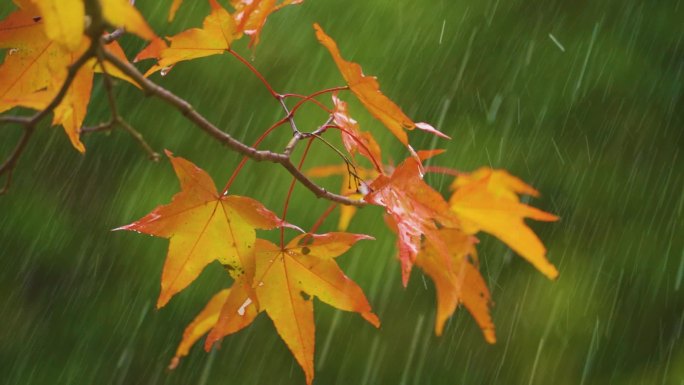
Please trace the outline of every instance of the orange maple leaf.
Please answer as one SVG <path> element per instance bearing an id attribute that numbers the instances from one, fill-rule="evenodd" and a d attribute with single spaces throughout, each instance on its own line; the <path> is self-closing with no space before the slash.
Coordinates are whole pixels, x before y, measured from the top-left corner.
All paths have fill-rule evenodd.
<path id="1" fill-rule="evenodd" d="M 272 320 L 278 333 L 285 342 L 297 361 L 304 371 L 307 383 L 311 385 L 314 375 L 314 361 L 315 329 L 313 313 L 313 296 L 330 305 L 342 310 L 356 312 L 373 325 L 379 327 L 380 323 L 370 306 L 361 288 L 346 276 L 333 259 L 344 253 L 357 241 L 372 238 L 366 235 L 345 233 L 329 233 L 320 235 L 304 234 L 296 237 L 282 249 L 268 241 L 258 239 L 256 243 L 255 262 L 255 273 L 252 287 L 256 296 L 251 297 L 248 290 L 243 290 L 242 295 L 226 300 L 218 321 L 206 340 L 205 348 L 209 348 L 219 339 L 240 329 L 245 321 L 254 317 L 246 311 L 265 311 Z"/>
<path id="2" fill-rule="evenodd" d="M 184 0 L 173 0 L 169 10 L 168 18 L 168 22 L 169 22 L 173 21 L 177 12 L 183 1 Z"/>
<path id="3" fill-rule="evenodd" d="M 221 309 L 226 300 L 230 296 L 231 289 L 223 289 L 214 295 L 205 306 L 203 309 L 185 329 L 181 340 L 169 365 L 169 369 L 175 369 L 178 365 L 181 358 L 188 355 L 190 348 L 204 335 L 212 329 L 218 320 Z"/>
<path id="4" fill-rule="evenodd" d="M 384 124 L 404 145 L 408 146 L 408 137 L 405 131 L 417 128 L 445 138 L 450 138 L 425 122 L 416 123 L 407 116 L 398 105 L 381 93 L 379 85 L 375 77 L 364 75 L 360 65 L 343 59 L 335 41 L 323 31 L 319 24 L 314 24 L 316 35 L 321 44 L 327 48 L 334 60 L 340 72 L 352 91 L 370 113 Z"/>
<path id="5" fill-rule="evenodd" d="M 88 47 L 91 41 L 80 32 L 78 49 L 73 50 L 51 39 L 46 33 L 43 19 L 38 8 L 31 3 L 18 2 L 21 8 L 0 22 L 0 48 L 10 48 L 0 68 L 0 79 L 8 79 L 0 83 L 0 112 L 19 106 L 40 110 L 48 106 L 56 95 L 67 77 L 67 69 Z M 86 150 L 80 139 L 80 131 L 90 99 L 94 72 L 101 72 L 102 68 L 92 59 L 79 70 L 62 102 L 54 110 L 53 125 L 62 125 L 73 146 L 82 153 Z M 120 59 L 126 60 L 125 55 L 117 42 L 113 42 L 105 48 Z M 131 81 L 128 77 L 110 65 L 104 65 L 109 74 Z"/>
<path id="6" fill-rule="evenodd" d="M 449 201 L 450 208 L 460 219 L 464 229 L 467 233 L 472 234 L 483 231 L 496 236 L 548 277 L 552 279 L 558 277 L 558 270 L 546 259 L 546 249 L 541 241 L 531 229 L 524 223 L 524 218 L 529 218 L 541 221 L 556 221 L 559 217 L 519 202 L 518 194 L 539 195 L 536 190 L 519 179 L 502 170 L 494 170 L 487 168 L 482 168 L 469 175 L 465 174 L 456 178 L 452 185 L 453 193 Z"/>
<path id="7" fill-rule="evenodd" d="M 422 269 L 435 283 L 437 298 L 437 315 L 435 321 L 435 332 L 438 337 L 442 334 L 445 322 L 455 311 L 459 303 L 462 303 L 475 319 L 482 331 L 486 340 L 490 343 L 496 342 L 494 325 L 489 313 L 490 295 L 486 284 L 478 269 L 475 245 L 476 239 L 460 230 L 451 228 L 443 228 L 438 230 L 440 238 L 444 240 L 449 251 L 447 258 L 430 243 L 425 242 L 415 261 L 416 265 Z"/>
<path id="8" fill-rule="evenodd" d="M 236 279 L 231 288 L 222 290 L 211 298 L 204 308 L 186 328 L 169 366 L 170 370 L 176 368 L 181 358 L 187 355 L 191 347 L 204 335 L 217 326 L 221 314 L 232 314 L 232 317 L 224 317 L 221 324 L 221 331 L 226 335 L 234 333 L 249 325 L 259 313 L 257 309 L 256 297 L 250 283 L 242 276 Z M 254 261 L 253 252 L 246 257 Z"/>
<path id="9" fill-rule="evenodd" d="M 166 47 L 163 41 L 155 40 L 137 56 L 136 61 L 153 57 L 159 61 L 145 73 L 145 77 L 161 70 L 163 76 L 178 62 L 190 60 L 224 53 L 238 36 L 235 22 L 230 13 L 215 0 L 209 0 L 211 8 L 210 14 L 204 19 L 202 28 L 192 28 L 167 38 L 171 43 Z"/>
<path id="10" fill-rule="evenodd" d="M 166 238 L 170 240 L 167 258 L 163 269 L 160 295 L 156 307 L 162 307 L 176 294 L 184 289 L 195 280 L 207 265 L 216 260 L 231 269 L 236 277 L 242 273 L 249 262 L 245 259 L 253 252 L 256 239 L 255 229 L 270 229 L 283 225 L 282 221 L 259 202 L 248 197 L 220 195 L 217 190 L 210 176 L 192 163 L 180 157 L 175 157 L 167 151 L 168 156 L 180 181 L 181 191 L 174 196 L 170 204 L 159 207 L 141 219 L 115 230 L 129 230 Z"/>

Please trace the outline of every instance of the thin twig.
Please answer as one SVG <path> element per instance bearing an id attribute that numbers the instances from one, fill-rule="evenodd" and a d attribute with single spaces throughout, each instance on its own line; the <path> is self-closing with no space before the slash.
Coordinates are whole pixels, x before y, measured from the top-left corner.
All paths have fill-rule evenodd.
<path id="1" fill-rule="evenodd" d="M 148 158 L 153 161 L 156 162 L 160 160 L 160 154 L 154 151 L 144 139 L 143 135 L 132 127 L 129 123 L 122 119 L 118 119 L 117 124 L 130 134 L 138 143 L 148 155 Z"/>
<path id="2" fill-rule="evenodd" d="M 155 96 L 173 107 L 183 114 L 190 122 L 221 143 L 239 153 L 257 161 L 268 161 L 279 164 L 291 174 L 317 197 L 348 205 L 359 206 L 367 205 L 366 201 L 351 199 L 341 195 L 332 193 L 312 181 L 297 168 L 286 154 L 269 151 L 258 150 L 245 144 L 219 129 L 196 111 L 188 102 L 146 78 L 132 65 L 105 51 L 104 56 L 105 60 L 111 63 L 125 74 L 134 80 L 147 94 Z M 305 99 L 294 106 L 289 115 L 292 115 Z M 309 98 L 316 96 L 316 93 L 309 96 Z"/>
<path id="3" fill-rule="evenodd" d="M 289 122 L 293 132 L 293 135 L 296 136 L 300 134 L 300 132 L 297 127 L 293 116 L 288 108 L 283 96 L 278 94 L 277 98 L 280 104 L 287 115 L 288 119 Z"/>
<path id="4" fill-rule="evenodd" d="M 312 226 L 310 230 L 308 232 L 312 234 L 316 232 L 323 223 L 337 206 L 337 204 L 335 203 L 331 203 L 327 209 L 326 209 Z"/>
<path id="5" fill-rule="evenodd" d="M 95 126 L 81 128 L 80 134 L 82 135 L 87 134 L 99 132 L 103 132 L 110 131 L 116 128 L 116 122 L 112 120 L 110 120 L 110 121 L 99 124 Z"/>
<path id="6" fill-rule="evenodd" d="M 104 62 L 104 56 L 103 54 L 105 50 L 103 46 L 100 46 L 97 52 L 98 57 L 98 61 L 102 69 L 103 75 L 103 81 L 109 104 L 111 115 L 112 128 L 118 126 L 130 134 L 147 154 L 149 159 L 156 162 L 161 158 L 160 154 L 153 150 L 149 144 L 145 140 L 142 134 L 126 121 L 119 115 L 113 90 L 113 86 L 111 77 L 107 71 Z"/>
<path id="7" fill-rule="evenodd" d="M 246 66 L 248 67 L 248 69 L 256 75 L 268 90 L 271 95 L 276 98 L 279 98 L 280 94 L 275 91 L 274 89 L 261 73 L 247 60 L 240 55 L 235 51 L 229 48 L 227 51 L 231 54 Z"/>
<path id="8" fill-rule="evenodd" d="M 25 126 L 23 134 L 19 141 L 15 147 L 12 153 L 0 167 L 0 175 L 7 174 L 6 180 L 1 190 L 0 191 L 0 195 L 5 194 L 8 190 L 11 184 L 12 178 L 13 173 L 19 158 L 23 152 L 27 145 L 30 139 L 34 132 L 34 127 L 30 126 Z"/>
<path id="9" fill-rule="evenodd" d="M 6 124 L 10 123 L 22 125 L 25 125 L 29 123 L 31 119 L 31 117 L 16 116 L 3 116 L 5 117 L 0 117 L 0 124 Z"/>

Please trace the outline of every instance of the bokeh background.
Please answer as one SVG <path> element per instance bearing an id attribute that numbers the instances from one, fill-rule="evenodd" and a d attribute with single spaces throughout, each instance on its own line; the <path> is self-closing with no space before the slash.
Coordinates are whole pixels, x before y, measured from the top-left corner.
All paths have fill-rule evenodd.
<path id="1" fill-rule="evenodd" d="M 549 258 L 561 271 L 558 281 L 549 281 L 494 238 L 481 236 L 482 271 L 492 291 L 498 344 L 488 345 L 466 310 L 459 309 L 439 339 L 433 333 L 435 309 L 434 286 L 416 269 L 407 288 L 402 288 L 393 237 L 384 226 L 379 208 L 362 209 L 349 230 L 375 235 L 378 241 L 361 243 L 338 261 L 363 288 L 384 324 L 378 332 L 355 314 L 340 312 L 316 301 L 316 384 L 684 384 L 684 289 L 682 281 L 684 270 L 684 5 L 681 1 L 587 0 L 309 1 L 270 17 L 258 48 L 252 54 L 243 41 L 235 45 L 282 92 L 306 93 L 343 83 L 330 56 L 316 41 L 311 26 L 317 20 L 339 44 L 344 56 L 362 64 L 366 73 L 377 75 L 385 92 L 417 120 L 429 121 L 454 138 L 448 142 L 417 133 L 410 137 L 416 148 L 448 148 L 432 164 L 468 171 L 483 165 L 505 168 L 539 188 L 544 195 L 531 203 L 563 217 L 558 223 L 532 225 L 549 248 Z M 249 328 L 224 340 L 221 349 L 206 354 L 198 345 L 174 372 L 165 369 L 185 327 L 213 293 L 230 284 L 218 264 L 210 266 L 194 284 L 161 310 L 154 310 L 167 240 L 109 230 L 140 217 L 169 199 L 179 188 L 168 161 L 153 164 L 125 132 L 87 136 L 85 156 L 72 149 L 61 129 L 43 127 L 20 162 L 11 191 L 0 200 L 0 384 L 304 384 L 304 375 L 264 314 Z M 179 64 L 168 76 L 152 78 L 191 101 L 208 118 L 238 138 L 250 143 L 282 113 L 256 78 L 228 54 Z M 222 186 L 240 159 L 191 126 L 178 113 L 121 82 L 115 92 L 121 111 L 157 150 L 168 149 L 199 164 Z M 253 196 L 280 213 L 290 176 L 273 165 L 249 163 L 232 192 Z M 137 2 L 158 33 L 168 35 L 199 24 L 209 8 L 205 1 L 186 1 L 172 26 L 164 21 L 171 0 Z M 297 186 L 289 219 L 306 229 L 329 204 Z M 350 112 L 385 145 L 386 162 L 399 162 L 407 152 L 356 103 Z M 98 81 L 87 121 L 93 125 L 108 119 L 106 98 Z M 311 128 L 326 118 L 316 108 L 305 108 L 297 118 L 301 128 Z M 337 163 L 335 154 L 318 145 L 307 162 L 309 166 Z M 0 153 L 7 154 L 18 137 L 17 127 L 0 129 Z M 131 58 L 144 45 L 136 37 L 125 36 L 121 42 Z M 431 174 L 426 179 L 445 194 L 451 179 Z M 286 129 L 265 143 L 265 147 L 281 149 L 288 137 Z M 10 1 L 0 4 L 2 18 L 14 8 Z M 335 229 L 336 212 L 321 230 Z M 333 189 L 339 188 L 339 178 L 321 182 Z"/>

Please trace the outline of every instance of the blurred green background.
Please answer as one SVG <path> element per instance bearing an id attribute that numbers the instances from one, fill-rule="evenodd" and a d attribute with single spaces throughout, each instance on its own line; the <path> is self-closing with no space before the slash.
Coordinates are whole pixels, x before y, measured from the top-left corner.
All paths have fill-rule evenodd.
<path id="1" fill-rule="evenodd" d="M 548 280 L 494 238 L 481 236 L 482 270 L 492 292 L 498 344 L 488 346 L 470 315 L 460 308 L 439 339 L 432 334 L 435 311 L 434 286 L 416 269 L 407 288 L 402 288 L 393 237 L 384 226 L 379 208 L 362 209 L 349 230 L 375 235 L 377 242 L 362 242 L 338 260 L 349 276 L 363 287 L 384 325 L 376 331 L 355 314 L 340 312 L 316 301 L 316 384 L 684 384 L 684 286 L 684 229 L 682 212 L 684 204 L 684 5 L 681 1 L 492 0 L 476 1 L 309 0 L 300 6 L 287 8 L 271 17 L 253 55 L 242 41 L 235 45 L 282 92 L 308 93 L 343 82 L 329 55 L 316 41 L 311 26 L 317 20 L 337 42 L 345 58 L 361 63 L 366 73 L 379 76 L 383 91 L 418 121 L 429 121 L 454 138 L 448 142 L 417 133 L 410 135 L 415 148 L 448 148 L 433 164 L 468 171 L 483 165 L 508 169 L 541 190 L 543 197 L 531 203 L 563 217 L 558 223 L 532 225 L 549 248 L 549 258 L 562 272 L 556 283 Z M 179 188 L 168 161 L 153 164 L 125 132 L 87 136 L 85 156 L 72 149 L 61 129 L 43 127 L 20 162 L 11 191 L 0 200 L 0 384 L 304 384 L 304 375 L 264 314 L 249 328 L 224 340 L 222 348 L 207 355 L 198 345 L 174 372 L 165 369 L 185 327 L 213 293 L 230 284 L 218 264 L 210 266 L 192 286 L 159 311 L 154 309 L 167 240 L 109 230 L 140 217 L 169 199 Z M 152 78 L 186 98 L 213 122 L 241 140 L 251 142 L 283 113 L 256 79 L 232 57 L 225 55 L 179 64 L 168 76 Z M 121 111 L 156 150 L 168 149 L 195 162 L 223 185 L 240 159 L 190 125 L 178 113 L 121 82 L 115 90 Z M 280 213 L 290 176 L 273 165 L 249 163 L 232 192 L 253 196 Z M 205 1 L 185 1 L 174 24 L 164 22 L 171 0 L 137 3 L 158 33 L 168 35 L 199 24 L 209 8 Z M 298 185 L 288 219 L 306 229 L 327 206 Z M 407 156 L 401 145 L 356 103 L 350 112 L 385 145 L 386 162 Z M 108 119 L 106 99 L 98 80 L 86 123 L 95 124 Z M 301 129 L 312 128 L 326 117 L 314 108 L 306 107 L 297 118 Z M 306 164 L 310 166 L 339 162 L 331 151 L 316 145 Z M 19 135 L 16 126 L 0 129 L 0 154 L 8 154 Z M 127 35 L 121 41 L 130 58 L 144 46 L 142 41 Z M 263 145 L 278 150 L 288 140 L 287 127 Z M 451 178 L 429 174 L 427 181 L 445 193 Z M 335 229 L 337 211 L 320 230 Z M 5 0 L 0 7 L 2 18 L 14 8 Z M 339 188 L 340 181 L 334 178 L 322 182 L 331 189 Z"/>

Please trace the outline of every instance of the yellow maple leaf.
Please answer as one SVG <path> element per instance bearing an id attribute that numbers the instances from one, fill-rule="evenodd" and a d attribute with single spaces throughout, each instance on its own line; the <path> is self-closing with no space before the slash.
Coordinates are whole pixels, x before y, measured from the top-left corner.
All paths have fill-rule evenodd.
<path id="1" fill-rule="evenodd" d="M 541 241 L 531 229 L 525 224 L 524 219 L 528 218 L 540 221 L 556 221 L 559 217 L 519 202 L 518 193 L 537 195 L 536 190 L 515 177 L 502 170 L 494 170 L 483 168 L 472 174 L 459 176 L 451 186 L 454 190 L 449 202 L 452 211 L 457 214 L 465 231 L 472 235 L 482 230 L 495 236 L 505 243 L 549 278 L 556 278 L 559 271 L 546 259 L 546 249 Z"/>
<path id="2" fill-rule="evenodd" d="M 134 231 L 170 239 L 168 254 L 162 273 L 161 291 L 156 307 L 163 307 L 176 294 L 184 289 L 195 280 L 206 266 L 216 260 L 231 269 L 236 277 L 241 275 L 248 264 L 249 253 L 253 253 L 256 236 L 255 229 L 270 229 L 279 226 L 283 221 L 257 201 L 247 197 L 223 195 L 219 194 L 210 176 L 192 163 L 182 158 L 176 157 L 167 152 L 181 185 L 181 192 L 177 193 L 170 204 L 158 207 L 149 214 L 137 221 L 117 229 Z"/>

